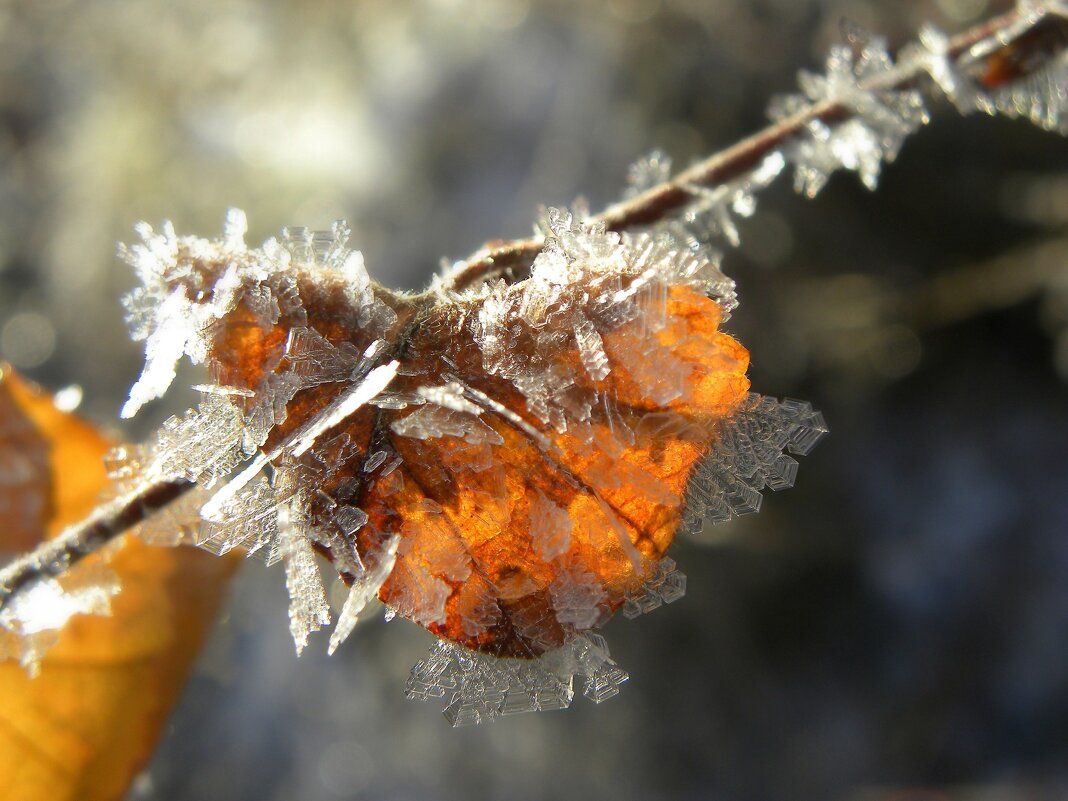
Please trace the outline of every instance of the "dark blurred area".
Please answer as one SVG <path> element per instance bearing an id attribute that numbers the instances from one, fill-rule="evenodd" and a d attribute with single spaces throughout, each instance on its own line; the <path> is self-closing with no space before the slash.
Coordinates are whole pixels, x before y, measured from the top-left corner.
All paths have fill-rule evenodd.
<path id="1" fill-rule="evenodd" d="M 848 801 L 1068 799 L 1068 142 L 1024 123 L 958 114 L 935 102 L 933 124 L 910 140 L 873 195 L 842 174 L 812 203 L 794 195 L 786 178 L 766 192 L 723 269 L 739 282 L 741 305 L 728 326 L 751 350 L 753 387 L 767 394 L 808 398 L 825 413 L 832 434 L 803 462 L 797 488 L 765 499 L 764 511 L 678 545 L 672 555 L 690 578 L 687 598 L 636 622 L 613 621 L 606 631 L 615 658 L 633 677 L 619 697 L 597 708 L 580 697 L 570 711 L 521 716 L 474 729 L 450 730 L 436 707 L 403 700 L 406 670 L 425 653 L 430 638 L 411 624 L 373 619 L 329 660 L 323 634 L 299 660 L 289 640 L 282 572 L 249 564 L 153 763 L 130 793 L 136 799 L 724 799 L 838 799 Z M 1008 5 L 984 0 L 869 2 L 862 0 L 611 0 L 599 4 L 518 0 L 400 2 L 8 0 L 0 3 L 0 356 L 47 386 L 82 385 L 87 415 L 112 427 L 142 355 L 126 335 L 118 300 L 134 279 L 113 253 L 137 220 L 172 219 L 180 233 L 216 234 L 230 205 L 247 210 L 254 243 L 290 224 L 324 227 L 345 216 L 374 276 L 388 285 L 419 288 L 445 258 L 461 258 L 487 239 L 526 235 L 540 204 L 566 204 L 582 193 L 596 210 L 620 195 L 629 162 L 658 146 L 682 166 L 761 127 L 768 98 L 794 89 L 797 68 L 819 69 L 843 17 L 904 44 L 925 20 L 953 32 Z M 139 438 L 191 398 L 152 405 L 122 435 Z"/>

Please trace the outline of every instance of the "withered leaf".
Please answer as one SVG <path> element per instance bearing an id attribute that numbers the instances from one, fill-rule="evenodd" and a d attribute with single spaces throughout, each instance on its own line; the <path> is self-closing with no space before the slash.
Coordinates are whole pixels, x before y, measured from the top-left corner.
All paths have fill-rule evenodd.
<path id="1" fill-rule="evenodd" d="M 123 589 L 112 601 L 112 616 L 74 616 L 59 633 L 58 643 L 41 658 L 39 675 L 32 679 L 15 661 L 0 662 L 0 797 L 8 801 L 102 801 L 120 798 L 152 752 L 168 714 L 178 696 L 236 563 L 234 558 L 217 559 L 195 549 L 153 547 L 127 535 L 108 562 Z M 28 540 L 51 534 L 90 511 L 107 480 L 101 459 L 112 443 L 88 423 L 56 409 L 48 395 L 26 384 L 5 367 L 0 370 L 0 470 L 19 465 L 18 481 L 0 480 L 0 509 L 19 514 L 12 529 L 0 519 L 0 543 L 4 550 L 24 547 Z M 88 570 L 100 556 L 85 559 Z M 15 459 L 16 449 L 28 458 Z M 8 531 L 20 538 L 12 543 Z"/>
<path id="2" fill-rule="evenodd" d="M 212 380 L 198 410 L 159 439 L 155 459 L 206 485 L 223 476 L 214 467 L 258 452 L 253 464 L 201 509 L 200 543 L 221 553 L 238 546 L 286 561 L 291 627 L 299 651 L 330 616 L 312 548 L 329 558 L 360 602 L 375 592 L 394 613 L 411 619 L 450 643 L 494 657 L 537 659 L 598 627 L 664 572 L 665 553 L 679 531 L 699 529 L 704 520 L 756 511 L 762 488 L 788 486 L 796 463 L 782 451 L 824 431 L 813 411 L 749 394 L 748 351 L 719 327 L 737 302 L 714 254 L 656 234 L 621 235 L 553 209 L 544 219 L 545 245 L 523 280 L 492 280 L 458 291 L 445 282 L 419 295 L 392 292 L 371 282 L 359 254 L 348 250 L 344 225 L 331 232 L 290 231 L 254 250 L 244 243 L 245 217 L 232 210 L 222 240 L 211 241 L 142 229 L 144 241 L 125 252 L 144 282 L 126 301 L 137 336 L 146 340 L 146 370 L 131 392 L 127 412 L 166 390 L 182 355 L 207 363 Z M 193 442 L 201 460 L 183 461 Z"/>

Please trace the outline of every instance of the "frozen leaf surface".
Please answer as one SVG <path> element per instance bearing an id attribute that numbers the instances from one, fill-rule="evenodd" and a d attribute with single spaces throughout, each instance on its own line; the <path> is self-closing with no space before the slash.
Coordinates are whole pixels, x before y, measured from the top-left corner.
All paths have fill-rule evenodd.
<path id="1" fill-rule="evenodd" d="M 221 240 L 179 238 L 167 227 L 126 251 L 147 285 L 128 301 L 135 330 L 145 335 L 150 373 L 154 342 L 173 337 L 187 357 L 205 362 L 212 378 L 199 409 L 169 423 L 136 463 L 149 472 L 173 471 L 213 489 L 192 516 L 196 542 L 219 554 L 237 548 L 283 561 L 291 600 L 291 628 L 298 651 L 331 619 L 315 554 L 326 557 L 351 589 L 330 641 L 332 651 L 348 636 L 365 605 L 376 593 L 393 613 L 414 621 L 442 638 L 438 652 L 412 676 L 448 669 L 456 691 L 447 714 L 456 722 L 480 720 L 510 711 L 567 706 L 574 676 L 585 676 L 591 698 L 610 697 L 624 678 L 592 631 L 621 609 L 648 608 L 681 597 L 685 580 L 664 555 L 680 531 L 699 532 L 706 517 L 723 519 L 757 509 L 762 489 L 789 486 L 796 464 L 782 451 L 824 431 L 817 414 L 749 393 L 747 351 L 719 327 L 736 303 L 733 283 L 720 272 L 717 255 L 668 228 L 621 236 L 566 210 L 548 209 L 539 224 L 546 242 L 523 281 L 492 280 L 455 292 L 447 279 L 422 295 L 395 294 L 369 282 L 361 257 L 347 249 L 344 224 L 324 233 L 292 228 L 257 249 L 244 246 L 240 213 L 232 212 Z M 743 214 L 755 183 L 734 185 L 722 200 Z M 196 307 L 179 315 L 190 325 L 175 335 L 174 298 Z M 782 169 L 781 159 L 770 159 L 755 181 L 767 183 Z M 412 696 L 442 694 L 427 688 L 411 690 Z M 493 685 L 496 701 L 476 696 Z"/>

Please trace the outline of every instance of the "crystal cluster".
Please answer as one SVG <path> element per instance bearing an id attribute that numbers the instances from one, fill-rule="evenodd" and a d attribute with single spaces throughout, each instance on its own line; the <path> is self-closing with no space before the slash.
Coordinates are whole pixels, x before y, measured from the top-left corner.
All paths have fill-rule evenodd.
<path id="1" fill-rule="evenodd" d="M 574 681 L 576 676 L 583 678 L 583 695 L 597 704 L 618 694 L 620 685 L 630 677 L 610 657 L 603 636 L 588 632 L 572 639 L 565 645 L 534 660 L 495 658 L 465 649 L 440 639 L 431 650 L 431 655 L 414 666 L 405 690 L 407 697 L 421 700 L 436 699 L 442 701 L 445 717 L 454 726 L 477 724 L 502 716 L 526 712 L 555 710 L 569 707 L 574 697 Z"/>
<path id="2" fill-rule="evenodd" d="M 76 615 L 110 615 L 112 597 L 120 591 L 120 586 L 113 572 L 104 563 L 94 562 L 58 578 L 48 578 L 37 582 L 15 598 L 0 611 L 0 660 L 11 658 L 17 660 L 33 675 L 39 670 L 39 660 L 58 640 L 59 631 Z"/>
<path id="3" fill-rule="evenodd" d="M 198 408 L 168 421 L 145 446 L 120 448 L 110 459 L 111 474 L 125 486 L 172 475 L 196 482 L 199 489 L 141 534 L 159 539 L 172 531 L 218 554 L 236 548 L 282 563 L 291 599 L 290 628 L 299 651 L 332 618 L 317 557 L 325 555 L 350 589 L 328 647 L 337 649 L 375 595 L 395 614 L 413 620 L 441 638 L 431 658 L 414 670 L 408 695 L 443 698 L 453 722 L 474 722 L 501 714 L 568 706 L 575 676 L 585 677 L 585 695 L 599 701 L 614 694 L 626 675 L 610 659 L 603 641 L 591 632 L 621 609 L 628 617 L 682 597 L 686 580 L 665 553 L 680 530 L 700 531 L 702 521 L 756 510 L 761 489 L 789 486 L 797 464 L 783 450 L 802 451 L 826 429 L 810 408 L 750 394 L 745 349 L 718 328 L 738 302 L 714 252 L 683 240 L 668 228 L 619 235 L 566 210 L 549 209 L 539 224 L 545 244 L 523 281 L 492 280 L 455 292 L 445 280 L 421 295 L 396 294 L 370 283 L 359 254 L 348 250 L 343 224 L 326 233 L 293 229 L 253 250 L 244 244 L 244 217 L 231 211 L 222 239 L 209 241 L 141 228 L 143 242 L 124 251 L 143 283 L 126 301 L 135 335 L 146 342 L 146 364 L 124 413 L 167 390 L 179 357 L 205 363 L 210 377 Z M 734 187 L 734 203 L 740 205 L 749 188 Z"/>
<path id="4" fill-rule="evenodd" d="M 882 87 L 880 80 L 894 71 L 895 65 L 881 40 L 872 39 L 864 43 L 857 54 L 847 45 L 834 46 L 827 60 L 825 75 L 802 71 L 800 75 L 801 95 L 791 95 L 775 99 L 769 108 L 770 118 L 780 121 L 809 109 L 812 104 L 831 103 L 840 104 L 852 112 L 847 120 L 836 124 L 814 117 L 806 125 L 807 135 L 794 142 L 787 155 L 795 170 L 795 188 L 809 197 L 815 197 L 835 170 L 844 169 L 856 172 L 869 190 L 876 187 L 882 164 L 894 160 L 906 138 L 928 121 L 921 93 L 913 90 L 898 91 Z"/>
<path id="5" fill-rule="evenodd" d="M 656 229 L 695 249 L 713 243 L 736 248 L 741 241 L 737 220 L 751 216 L 756 211 L 756 195 L 791 166 L 796 191 L 814 198 L 838 169 L 855 172 L 868 189 L 876 189 L 883 165 L 895 160 L 908 137 L 930 120 L 917 76 L 926 75 L 935 89 L 965 115 L 976 111 L 1026 119 L 1045 129 L 1068 135 L 1068 56 L 1061 45 L 1068 25 L 1068 4 L 1055 0 L 1018 0 L 1016 19 L 997 35 L 984 38 L 962 52 L 955 52 L 950 38 L 930 25 L 924 27 L 915 43 L 903 48 L 895 62 L 882 39 L 859 30 L 852 31 L 849 44 L 833 46 L 821 74 L 803 70 L 798 74 L 801 92 L 773 98 L 767 114 L 776 123 L 799 126 L 799 133 L 788 137 L 754 166 L 729 180 L 705 185 L 699 170 L 682 172 L 673 182 L 692 198 L 678 213 L 656 224 Z M 670 180 L 671 160 L 657 150 L 631 167 L 626 198 L 632 199 Z"/>

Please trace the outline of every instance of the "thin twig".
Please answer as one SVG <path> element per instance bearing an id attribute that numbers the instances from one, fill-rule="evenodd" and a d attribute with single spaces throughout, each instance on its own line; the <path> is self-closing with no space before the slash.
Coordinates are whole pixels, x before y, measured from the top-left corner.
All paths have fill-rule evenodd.
<path id="1" fill-rule="evenodd" d="M 66 529 L 58 536 L 43 543 L 33 551 L 15 560 L 0 571 L 0 612 L 23 589 L 35 581 L 60 575 L 71 566 L 178 499 L 194 488 L 197 484 L 184 479 L 161 479 L 144 484 L 130 493 L 98 507 L 84 520 Z"/>
<path id="2" fill-rule="evenodd" d="M 845 103 L 829 100 L 814 105 L 755 134 L 683 171 L 672 179 L 622 202 L 612 205 L 590 221 L 596 223 L 604 223 L 609 230 L 620 232 L 651 225 L 674 214 L 694 200 L 693 186 L 716 187 L 743 176 L 755 168 L 768 156 L 805 131 L 807 126 L 814 121 L 839 122 L 849 119 L 853 112 Z M 533 238 L 492 243 L 455 266 L 448 282 L 449 289 L 463 290 L 496 275 L 524 273 L 545 244 L 542 236 Z M 1005 34 L 1021 21 L 1020 11 L 1012 11 L 976 26 L 950 40 L 946 56 L 958 63 L 965 58 L 977 44 L 990 42 L 992 49 L 983 59 L 990 60 L 1008 51 L 1015 41 L 1005 41 Z M 922 60 L 915 58 L 872 81 L 860 85 L 875 92 L 909 89 L 925 76 L 926 70 Z M 1051 15 L 1046 15 L 1029 30 L 1050 19 Z M 1032 42 L 1035 48 L 1046 46 L 1046 41 Z M 1027 52 L 1017 56 L 1017 60 L 1027 61 Z M 986 88 L 981 75 L 978 82 Z"/>

